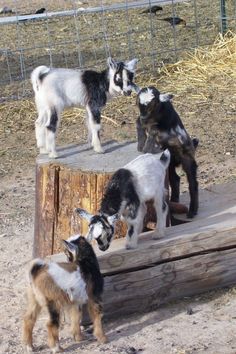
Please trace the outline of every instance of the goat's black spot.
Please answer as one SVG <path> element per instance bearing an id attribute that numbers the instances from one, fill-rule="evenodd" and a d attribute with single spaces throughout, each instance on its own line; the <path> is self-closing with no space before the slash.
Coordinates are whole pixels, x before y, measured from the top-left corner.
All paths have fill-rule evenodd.
<path id="1" fill-rule="evenodd" d="M 32 277 L 34 278 L 38 275 L 39 271 L 46 265 L 37 263 L 33 265 L 30 272 Z"/>
<path id="2" fill-rule="evenodd" d="M 134 228 L 132 224 L 128 231 L 128 234 L 130 238 L 131 238 L 134 232 Z"/>
<path id="3" fill-rule="evenodd" d="M 130 217 L 133 219 L 136 217 L 138 208 L 140 204 L 139 198 L 134 186 L 132 173 L 127 169 L 122 168 L 114 173 L 106 188 L 102 202 L 100 211 L 107 215 L 113 215 L 119 212 L 123 200 L 126 204 L 125 206 Z"/>
<path id="4" fill-rule="evenodd" d="M 100 298 L 103 291 L 104 281 L 100 271 L 99 263 L 98 263 L 96 255 L 92 247 L 89 243 L 84 237 L 80 236 L 75 240 L 70 241 L 75 244 L 78 247 L 77 262 L 79 265 L 81 272 L 82 275 L 85 281 L 86 282 L 91 279 L 92 281 L 93 291 L 93 295 L 96 297 Z"/>
<path id="5" fill-rule="evenodd" d="M 103 241 L 101 240 L 101 236 L 98 236 L 100 237 L 96 238 L 96 240 L 98 244 L 98 245 L 103 246 Z"/>
<path id="6" fill-rule="evenodd" d="M 165 200 L 163 200 L 162 209 L 163 212 L 166 211 L 167 208 L 167 204 Z"/>
<path id="7" fill-rule="evenodd" d="M 109 85 L 108 70 L 105 70 L 101 72 L 97 72 L 92 70 L 86 70 L 82 75 L 82 81 L 86 88 L 88 96 L 88 102 L 91 109 L 92 110 L 96 108 L 94 107 L 101 108 L 106 104 L 107 99 L 106 94 L 109 90 Z"/>
<path id="8" fill-rule="evenodd" d="M 54 301 L 49 301 L 47 304 L 48 312 L 49 310 L 50 319 L 50 323 L 55 326 L 58 327 L 59 327 L 60 316 L 59 312 L 56 308 Z"/>
<path id="9" fill-rule="evenodd" d="M 49 126 L 47 126 L 47 129 L 53 132 L 54 134 L 56 131 L 58 119 L 58 116 L 56 111 L 54 108 L 51 113 L 50 122 Z"/>
<path id="10" fill-rule="evenodd" d="M 50 71 L 46 71 L 48 72 L 40 73 L 39 76 L 40 77 L 38 77 L 41 82 L 43 81 L 45 77 L 49 74 Z"/>

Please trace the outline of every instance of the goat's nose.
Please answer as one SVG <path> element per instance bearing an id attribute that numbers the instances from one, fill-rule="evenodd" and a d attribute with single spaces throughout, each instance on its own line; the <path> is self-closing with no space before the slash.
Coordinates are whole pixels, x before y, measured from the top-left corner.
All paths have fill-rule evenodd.
<path id="1" fill-rule="evenodd" d="M 109 248 L 109 244 L 106 246 L 99 246 L 99 248 L 101 251 L 105 251 Z"/>
<path id="2" fill-rule="evenodd" d="M 126 96 L 130 96 L 132 91 L 131 90 L 129 91 L 124 91 L 124 95 Z"/>

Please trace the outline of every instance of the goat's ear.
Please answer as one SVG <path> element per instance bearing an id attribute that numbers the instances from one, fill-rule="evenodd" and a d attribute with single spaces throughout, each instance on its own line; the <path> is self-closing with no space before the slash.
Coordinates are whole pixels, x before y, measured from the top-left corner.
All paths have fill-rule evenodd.
<path id="1" fill-rule="evenodd" d="M 166 102 L 171 100 L 174 96 L 171 94 L 160 94 L 159 97 L 159 101 L 162 102 Z"/>
<path id="2" fill-rule="evenodd" d="M 107 219 L 109 224 L 112 225 L 119 219 L 119 214 L 117 213 L 115 214 L 111 215 L 113 216 L 108 216 Z"/>
<path id="3" fill-rule="evenodd" d="M 65 240 L 62 240 L 63 244 L 65 247 L 65 253 L 69 261 L 73 261 L 73 259 L 75 259 L 77 248 L 78 247 L 74 244 Z"/>
<path id="4" fill-rule="evenodd" d="M 93 238 L 92 234 L 91 234 L 89 231 L 85 237 L 88 242 L 91 243 Z"/>
<path id="5" fill-rule="evenodd" d="M 76 208 L 75 211 L 77 213 L 81 216 L 80 217 L 88 221 L 89 222 L 90 222 L 93 216 L 92 214 L 81 208 Z"/>
<path id="6" fill-rule="evenodd" d="M 125 61 L 125 66 L 129 71 L 134 72 L 136 69 L 136 65 L 138 61 L 139 60 L 135 58 L 130 61 L 126 62 Z"/>
<path id="7" fill-rule="evenodd" d="M 139 91 L 140 93 L 141 88 L 135 84 L 133 84 L 132 86 L 133 92 L 134 90 L 137 94 L 138 96 Z"/>
<path id="8" fill-rule="evenodd" d="M 117 64 L 115 60 L 114 60 L 110 57 L 108 57 L 107 62 L 108 66 L 113 69 L 116 70 L 117 68 Z"/>

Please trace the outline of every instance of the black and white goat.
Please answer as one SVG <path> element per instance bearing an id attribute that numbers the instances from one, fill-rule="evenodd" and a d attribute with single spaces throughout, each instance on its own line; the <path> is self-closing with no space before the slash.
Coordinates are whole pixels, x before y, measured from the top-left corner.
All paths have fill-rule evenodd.
<path id="1" fill-rule="evenodd" d="M 138 147 L 138 151 L 147 152 L 155 148 L 155 144 L 163 149 L 169 149 L 171 156 L 169 168 L 169 179 L 171 190 L 171 201 L 175 202 L 179 202 L 180 186 L 180 178 L 176 172 L 176 167 L 181 165 L 187 176 L 189 186 L 190 198 L 190 203 L 187 215 L 191 219 L 197 214 L 198 208 L 198 193 L 197 170 L 197 164 L 195 158 L 195 151 L 199 141 L 195 138 L 191 139 L 186 130 L 178 114 L 170 101 L 173 96 L 168 94 L 162 94 L 154 87 L 148 87 L 140 90 L 137 97 L 137 103 L 140 113 L 137 123 Z"/>
<path id="2" fill-rule="evenodd" d="M 167 150 L 159 155 L 147 154 L 139 156 L 114 173 L 107 186 L 101 204 L 99 214 L 93 215 L 82 209 L 78 208 L 75 210 L 82 217 L 86 219 L 89 223 L 89 230 L 86 238 L 90 241 L 94 239 L 97 241 L 99 249 L 103 251 L 107 250 L 111 242 L 114 235 L 114 222 L 121 216 L 127 222 L 128 226 L 126 237 L 126 249 L 137 248 L 138 235 L 142 232 L 143 226 L 143 220 L 146 213 L 146 202 L 152 199 L 156 211 L 157 219 L 157 228 L 158 232 L 153 234 L 153 238 L 158 238 L 163 236 L 165 231 L 168 208 L 165 198 L 165 189 L 164 184 L 166 173 L 170 159 L 170 152 Z"/>
<path id="3" fill-rule="evenodd" d="M 84 237 L 76 235 L 63 242 L 66 248 L 66 253 L 69 263 L 60 263 L 50 262 L 48 263 L 41 259 L 37 259 L 32 262 L 29 273 L 29 277 L 30 283 L 28 287 L 28 306 L 27 311 L 24 317 L 23 334 L 23 340 L 27 353 L 31 353 L 33 348 L 32 332 L 36 321 L 42 307 L 46 307 L 49 314 L 49 322 L 47 323 L 48 337 L 48 344 L 52 352 L 56 353 L 60 351 L 59 338 L 60 312 L 64 307 L 70 311 L 71 321 L 71 328 L 74 339 L 79 342 L 83 338 L 80 327 L 80 322 L 82 314 L 82 305 L 87 303 L 90 316 L 93 322 L 94 330 L 94 335 L 100 343 L 105 343 L 107 340 L 102 327 L 102 306 L 103 278 L 100 272 L 98 261 L 92 247 Z"/>
<path id="4" fill-rule="evenodd" d="M 108 58 L 108 68 L 101 72 L 97 72 L 92 70 L 75 70 L 59 68 L 51 68 L 44 66 L 37 67 L 31 74 L 31 80 L 35 94 L 35 100 L 38 113 L 38 117 L 35 124 L 37 146 L 40 150 L 40 153 L 48 153 L 51 158 L 57 158 L 55 139 L 60 120 L 60 116 L 64 108 L 74 106 L 80 105 L 85 107 L 87 112 L 88 139 L 96 152 L 103 153 L 99 134 L 100 130 L 101 110 L 105 106 L 107 99 L 118 94 L 130 95 L 133 90 L 138 90 L 133 81 L 136 67 L 137 59 L 126 62 L 115 62 L 112 58 Z"/>

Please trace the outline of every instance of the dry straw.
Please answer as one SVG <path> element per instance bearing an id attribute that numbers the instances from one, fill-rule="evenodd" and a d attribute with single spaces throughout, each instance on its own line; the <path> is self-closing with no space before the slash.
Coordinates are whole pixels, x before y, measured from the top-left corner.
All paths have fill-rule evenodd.
<path id="1" fill-rule="evenodd" d="M 236 71 L 236 35 L 230 31 L 224 36 L 219 34 L 213 45 L 195 49 L 195 51 L 186 54 L 185 58 L 173 64 L 164 65 L 160 72 L 162 78 L 157 80 L 160 81 L 164 79 L 170 89 L 174 92 L 182 93 L 184 91 L 188 91 L 191 87 L 191 97 L 196 98 L 207 99 L 211 94 L 212 88 L 224 93 L 224 91 L 228 91 L 229 85 L 235 85 Z"/>

